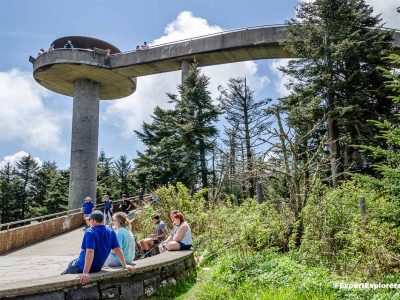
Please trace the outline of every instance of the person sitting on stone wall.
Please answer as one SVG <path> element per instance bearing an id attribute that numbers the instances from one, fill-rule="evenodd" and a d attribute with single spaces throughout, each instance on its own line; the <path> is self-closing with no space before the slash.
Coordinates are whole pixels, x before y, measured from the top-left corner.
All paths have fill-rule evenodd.
<path id="1" fill-rule="evenodd" d="M 136 245 L 135 238 L 130 230 L 130 224 L 128 218 L 126 214 L 122 212 L 118 212 L 113 215 L 113 227 L 116 233 L 118 241 L 120 245 L 121 249 L 124 254 L 125 260 L 127 263 L 131 264 L 134 259 L 135 255 L 135 249 Z M 104 266 L 109 267 L 116 267 L 122 265 L 116 253 L 112 251 L 107 258 L 106 262 L 105 262 Z"/>
<path id="2" fill-rule="evenodd" d="M 184 217 L 182 213 L 174 211 L 171 215 L 171 219 L 174 226 L 174 228 L 171 234 L 165 241 L 160 244 L 159 248 L 161 253 L 167 250 L 171 251 L 182 250 L 190 250 L 192 246 L 192 238 L 191 229 L 188 223 L 184 221 Z"/>
<path id="3" fill-rule="evenodd" d="M 89 221 L 90 223 L 90 228 L 86 230 L 82 243 L 79 257 L 71 262 L 70 263 L 67 268 L 62 274 L 79 274 L 80 282 L 83 285 L 89 281 L 89 273 L 100 272 L 111 250 L 115 252 L 124 269 L 134 272 L 134 268 L 132 265 L 126 264 L 124 254 L 121 249 L 116 234 L 112 228 L 103 225 L 104 216 L 102 212 L 97 210 L 91 213 Z"/>
<path id="4" fill-rule="evenodd" d="M 144 239 L 139 242 L 141 248 L 144 252 L 148 252 L 153 246 L 157 245 L 163 241 L 166 237 L 168 234 L 168 229 L 165 223 L 165 222 L 162 221 L 158 215 L 153 215 L 152 218 L 153 223 L 156 225 L 155 230 L 155 234 L 153 234 Z"/>

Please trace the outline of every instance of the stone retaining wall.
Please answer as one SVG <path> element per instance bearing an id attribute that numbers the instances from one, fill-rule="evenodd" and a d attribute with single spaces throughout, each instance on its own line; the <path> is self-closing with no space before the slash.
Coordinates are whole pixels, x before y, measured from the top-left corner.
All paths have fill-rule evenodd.
<path id="1" fill-rule="evenodd" d="M 83 216 L 80 212 L 48 220 L 34 224 L 11 229 L 4 231 L 0 231 L 0 255 L 24 247 L 28 246 L 46 239 L 69 231 L 83 225 Z"/>
<path id="2" fill-rule="evenodd" d="M 26 282 L 22 282 L 10 284 L 6 289 L 0 289 L 0 299 L 77 299 L 144 299 L 149 297 L 156 296 L 156 291 L 161 287 L 173 287 L 176 283 L 185 278 L 191 276 L 195 276 L 196 268 L 193 253 L 192 251 L 177 251 L 173 252 L 168 252 L 136 262 L 136 270 L 134 274 L 127 271 L 119 269 L 106 269 L 99 273 L 91 274 L 90 282 L 84 286 L 80 285 L 76 275 L 66 275 Z"/>

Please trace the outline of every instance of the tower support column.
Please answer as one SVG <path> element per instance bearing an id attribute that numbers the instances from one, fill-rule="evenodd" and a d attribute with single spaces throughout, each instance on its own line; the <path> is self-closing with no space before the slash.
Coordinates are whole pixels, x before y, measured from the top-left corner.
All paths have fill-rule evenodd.
<path id="1" fill-rule="evenodd" d="M 69 190 L 68 209 L 80 208 L 85 197 L 90 196 L 95 202 L 96 198 L 97 171 L 98 149 L 99 113 L 100 83 L 87 79 L 79 79 L 74 82 L 73 109 L 71 148 L 70 173 Z"/>
<path id="2" fill-rule="evenodd" d="M 181 63 L 181 84 L 183 84 L 185 78 L 189 71 L 190 66 L 191 62 L 192 61 L 187 60 L 183 60 Z"/>

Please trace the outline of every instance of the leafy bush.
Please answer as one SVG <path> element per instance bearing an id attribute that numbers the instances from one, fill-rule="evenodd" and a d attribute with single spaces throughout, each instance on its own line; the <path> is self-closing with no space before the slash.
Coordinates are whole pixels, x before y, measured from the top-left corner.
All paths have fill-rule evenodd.
<path id="1" fill-rule="evenodd" d="M 175 186 L 170 186 L 161 188 L 156 191 L 157 201 L 155 204 L 147 206 L 146 209 L 141 211 L 136 217 L 134 229 L 140 238 L 154 232 L 154 225 L 151 221 L 151 217 L 154 213 L 160 215 L 161 219 L 165 222 L 170 230 L 172 227 L 172 223 L 169 215 L 172 210 L 178 210 L 182 212 L 186 220 L 190 225 L 192 229 L 193 235 L 195 237 L 199 235 L 207 222 L 207 214 L 205 209 L 204 190 L 198 192 L 193 195 L 190 195 L 189 191 L 183 184 L 179 183 Z"/>
<path id="2" fill-rule="evenodd" d="M 348 281 L 343 278 L 331 275 L 328 269 L 320 267 L 308 267 L 293 260 L 290 255 L 277 253 L 272 251 L 266 251 L 259 253 L 253 252 L 245 258 L 240 258 L 234 255 L 229 255 L 221 257 L 217 260 L 212 273 L 205 284 L 197 290 L 197 299 L 305 299 L 393 299 L 400 296 L 400 293 L 396 290 L 340 289 L 335 284 Z M 396 282 L 394 277 L 391 282 Z"/>
<path id="3" fill-rule="evenodd" d="M 391 211 L 395 210 L 395 205 L 384 196 L 371 189 L 359 185 L 354 181 L 344 183 L 339 189 L 325 192 L 322 196 L 312 197 L 303 212 L 303 219 L 305 226 L 304 234 L 300 250 L 302 259 L 308 263 L 330 267 L 340 274 L 361 275 L 368 277 L 377 277 L 389 272 L 398 273 L 400 265 L 400 241 L 399 230 L 395 224 L 387 221 Z M 365 196 L 367 210 L 363 219 L 360 215 L 359 200 L 360 195 Z"/>
<path id="4" fill-rule="evenodd" d="M 192 228 L 194 247 L 198 254 L 202 253 L 203 257 L 207 257 L 221 251 L 234 251 L 245 252 L 251 250 L 260 250 L 271 247 L 281 249 L 288 249 L 290 227 L 294 223 L 294 218 L 289 208 L 285 205 L 281 205 L 279 213 L 273 205 L 259 204 L 253 199 L 247 199 L 239 207 L 227 202 L 222 202 L 206 205 L 204 198 L 205 190 L 191 195 L 184 185 L 178 183 L 176 187 L 170 186 L 156 191 L 158 202 L 137 215 L 134 230 L 140 238 L 154 231 L 154 226 L 151 222 L 151 215 L 157 212 L 168 225 L 172 229 L 169 213 L 174 209 L 181 211 Z"/>

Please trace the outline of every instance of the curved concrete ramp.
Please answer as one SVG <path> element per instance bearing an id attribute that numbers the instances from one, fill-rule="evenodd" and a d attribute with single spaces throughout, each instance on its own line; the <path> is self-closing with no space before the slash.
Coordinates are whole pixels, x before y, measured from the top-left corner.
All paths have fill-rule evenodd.
<path id="1" fill-rule="evenodd" d="M 182 65 L 182 61 L 197 59 L 199 66 L 206 66 L 237 62 L 262 59 L 293 58 L 292 54 L 284 50 L 282 43 L 287 41 L 286 25 L 270 25 L 222 32 L 206 36 L 189 39 L 182 41 L 173 42 L 162 45 L 157 45 L 145 50 L 124 53 L 112 57 L 110 67 L 112 71 L 128 78 L 154 74 L 165 72 L 180 70 Z M 397 53 L 400 53 L 400 31 L 395 31 L 393 44 Z"/>
<path id="2" fill-rule="evenodd" d="M 103 84 L 101 99 L 113 99 L 125 97 L 134 92 L 136 88 L 136 77 L 173 71 L 182 70 L 182 62 L 191 61 L 195 58 L 200 66 L 206 66 L 245 61 L 263 59 L 293 58 L 292 54 L 284 50 L 283 42 L 287 41 L 286 25 L 267 25 L 257 27 L 226 31 L 209 35 L 153 46 L 148 49 L 114 54 L 106 64 L 103 57 L 99 56 L 94 58 L 90 52 L 77 50 L 61 49 L 40 55 L 33 63 L 35 79 L 42 85 L 54 91 L 67 95 L 72 95 L 72 83 L 81 72 L 86 72 L 87 77 Z M 393 44 L 395 53 L 400 53 L 400 31 L 395 31 Z M 62 71 L 67 65 L 72 69 L 66 71 Z"/>
<path id="3" fill-rule="evenodd" d="M 81 228 L 62 235 L 0 257 L 0 299 L 58 299 L 107 299 L 111 298 L 124 299 L 137 299 L 147 295 L 152 295 L 161 286 L 167 286 L 195 272 L 195 264 L 192 251 L 186 251 L 168 252 L 135 262 L 136 266 L 136 272 L 132 274 L 119 268 L 103 268 L 102 272 L 92 273 L 90 283 L 82 287 L 79 283 L 78 275 L 59 275 L 67 266 L 70 261 L 78 256 L 84 232 Z"/>
<path id="4" fill-rule="evenodd" d="M 63 271 L 64 271 L 71 260 L 78 257 L 83 236 L 85 232 L 80 228 L 36 244 L 13 252 L 6 255 L 0 256 L 0 287 L 7 283 L 45 278 L 59 275 Z"/>

